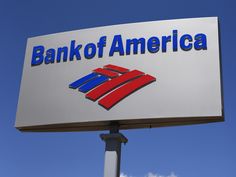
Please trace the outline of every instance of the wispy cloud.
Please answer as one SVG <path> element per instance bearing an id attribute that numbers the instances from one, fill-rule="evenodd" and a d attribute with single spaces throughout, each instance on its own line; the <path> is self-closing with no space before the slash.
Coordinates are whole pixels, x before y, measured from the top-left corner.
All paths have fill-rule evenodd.
<path id="1" fill-rule="evenodd" d="M 164 175 L 160 175 L 155 173 L 149 172 L 148 174 L 143 177 L 178 177 L 175 175 L 176 174 L 172 172 L 171 174 L 166 176 Z M 133 177 L 135 176 L 130 176 L 123 173 L 122 174 L 121 172 L 120 177 Z"/>
<path id="2" fill-rule="evenodd" d="M 169 175 L 167 176 L 156 174 L 150 172 L 144 177 L 177 177 L 173 172 Z"/>
<path id="3" fill-rule="evenodd" d="M 133 176 L 127 175 L 123 173 L 122 174 L 121 172 L 120 177 L 135 177 Z"/>
<path id="4" fill-rule="evenodd" d="M 123 173 L 122 174 L 121 172 L 120 177 L 130 177 L 128 176 Z"/>

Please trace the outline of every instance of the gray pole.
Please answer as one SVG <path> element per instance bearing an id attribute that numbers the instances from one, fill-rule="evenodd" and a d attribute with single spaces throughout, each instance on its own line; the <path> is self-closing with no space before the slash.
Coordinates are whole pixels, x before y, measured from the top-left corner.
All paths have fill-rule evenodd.
<path id="1" fill-rule="evenodd" d="M 105 150 L 105 154 L 104 173 L 104 177 L 119 177 L 120 175 L 120 166 L 121 148 L 121 144 L 123 143 L 127 143 L 128 140 L 127 139 L 123 134 L 119 133 L 119 130 L 117 126 L 111 129 L 109 134 L 101 134 L 100 136 L 103 141 L 105 141 L 106 145 Z"/>

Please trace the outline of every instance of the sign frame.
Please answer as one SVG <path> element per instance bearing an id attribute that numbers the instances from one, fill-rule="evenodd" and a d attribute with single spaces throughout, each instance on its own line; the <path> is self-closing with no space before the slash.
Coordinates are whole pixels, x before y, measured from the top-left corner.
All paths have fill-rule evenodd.
<path id="1" fill-rule="evenodd" d="M 221 44 L 220 35 L 220 28 L 218 19 L 217 18 L 218 23 L 218 30 L 219 64 L 220 79 L 221 109 L 221 115 L 215 116 L 202 116 L 180 117 L 176 116 L 151 118 L 131 119 L 127 118 L 115 120 L 87 121 L 77 122 L 59 123 L 55 123 L 31 125 L 22 125 L 16 120 L 15 127 L 21 131 L 40 132 L 58 132 L 63 131 L 61 132 L 68 131 L 92 131 L 105 130 L 109 130 L 114 124 L 119 125 L 119 129 L 129 129 L 144 128 L 161 127 L 170 126 L 185 125 L 198 124 L 216 122 L 224 121 L 223 91 L 222 76 L 222 64 L 221 49 L 220 42 Z M 18 107 L 17 118 L 19 115 L 19 102 Z M 91 28 L 85 30 L 92 30 L 97 28 Z M 52 36 L 57 34 L 53 34 L 51 35 L 45 35 L 48 36 Z M 174 20 L 165 20 L 171 22 Z M 181 19 L 184 20 L 192 20 L 190 19 Z M 97 29 L 104 28 L 102 27 L 98 27 Z M 199 18 L 191 18 L 194 20 Z M 211 18 L 215 18 L 217 17 L 209 17 Z M 133 24 L 139 24 L 138 22 Z M 21 94 L 20 97 L 21 100 Z M 204 19 L 206 18 L 201 18 Z M 117 25 L 120 26 L 122 25 Z M 22 91 L 22 86 L 21 89 Z"/>

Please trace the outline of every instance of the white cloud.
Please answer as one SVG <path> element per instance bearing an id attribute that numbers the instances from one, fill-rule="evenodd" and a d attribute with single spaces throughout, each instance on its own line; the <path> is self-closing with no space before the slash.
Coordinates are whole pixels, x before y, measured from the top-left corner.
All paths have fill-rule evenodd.
<path id="1" fill-rule="evenodd" d="M 172 172 L 170 175 L 166 176 L 161 175 L 157 174 L 154 174 L 150 172 L 144 177 L 178 177 Z"/>
<path id="2" fill-rule="evenodd" d="M 122 174 L 121 172 L 120 177 L 129 177 L 123 173 Z"/>
<path id="3" fill-rule="evenodd" d="M 173 172 L 167 177 L 177 177 Z"/>
<path id="4" fill-rule="evenodd" d="M 163 176 L 159 176 L 161 175 L 154 174 L 150 172 L 144 177 L 165 177 Z"/>
<path id="5" fill-rule="evenodd" d="M 152 173 L 153 172 L 149 172 L 148 174 L 143 177 L 177 177 L 173 172 L 169 175 L 166 176 Z M 123 173 L 122 174 L 121 172 L 120 177 L 135 177 L 133 176 L 129 176 Z"/>

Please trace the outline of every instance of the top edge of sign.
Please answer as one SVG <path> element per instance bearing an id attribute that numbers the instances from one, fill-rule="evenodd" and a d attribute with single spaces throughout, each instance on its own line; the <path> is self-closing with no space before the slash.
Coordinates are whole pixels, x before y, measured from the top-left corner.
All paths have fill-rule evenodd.
<path id="1" fill-rule="evenodd" d="M 148 21 L 134 22 L 130 22 L 118 24 L 108 25 L 94 27 L 84 28 L 72 30 L 60 32 L 53 33 L 40 35 L 36 36 L 29 37 L 28 40 L 36 39 L 42 37 L 46 37 L 54 35 L 59 35 L 66 34 L 72 32 L 85 31 L 89 30 L 100 29 L 112 27 L 116 27 L 126 25 L 142 24 L 147 23 L 145 24 L 156 22 L 166 22 L 177 21 L 194 20 L 201 20 L 205 19 L 208 20 L 210 19 L 218 21 L 219 18 L 216 16 L 212 16 L 214 17 L 201 17 L 185 18 L 170 19 L 162 20 L 156 20 Z"/>

